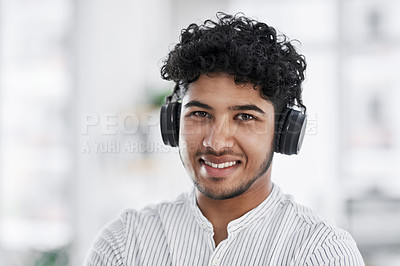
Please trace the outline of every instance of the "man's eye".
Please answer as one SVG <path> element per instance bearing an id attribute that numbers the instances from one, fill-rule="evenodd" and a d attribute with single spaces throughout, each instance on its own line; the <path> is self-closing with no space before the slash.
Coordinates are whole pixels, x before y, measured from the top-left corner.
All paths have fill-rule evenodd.
<path id="1" fill-rule="evenodd" d="M 205 118 L 209 117 L 209 114 L 207 112 L 201 111 L 196 111 L 192 113 L 194 116 L 199 117 L 207 117 Z"/>
<path id="2" fill-rule="evenodd" d="M 255 118 L 255 117 L 249 114 L 241 113 L 243 114 L 239 114 L 235 117 L 239 120 L 245 121 L 254 120 Z"/>

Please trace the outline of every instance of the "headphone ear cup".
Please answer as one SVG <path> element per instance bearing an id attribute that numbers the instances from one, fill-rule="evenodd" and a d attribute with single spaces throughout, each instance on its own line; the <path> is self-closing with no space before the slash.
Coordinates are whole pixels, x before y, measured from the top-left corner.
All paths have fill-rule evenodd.
<path id="1" fill-rule="evenodd" d="M 162 138 L 165 145 L 169 145 L 173 147 L 177 147 L 179 143 L 179 127 L 180 121 L 181 103 L 177 102 L 173 102 L 165 105 L 161 107 L 160 118 L 160 126 Z"/>
<path id="2" fill-rule="evenodd" d="M 296 110 L 287 107 L 282 115 L 278 125 L 278 129 L 277 134 L 275 146 L 275 151 L 284 154 L 290 155 L 299 153 L 304 138 L 305 132 L 307 119 L 306 114 Z"/>

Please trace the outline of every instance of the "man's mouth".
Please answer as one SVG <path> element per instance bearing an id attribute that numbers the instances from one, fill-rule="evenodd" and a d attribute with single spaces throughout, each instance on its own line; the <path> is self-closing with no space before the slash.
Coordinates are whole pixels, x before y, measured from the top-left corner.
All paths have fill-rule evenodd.
<path id="1" fill-rule="evenodd" d="M 237 164 L 239 162 L 237 161 L 233 161 L 221 163 L 218 164 L 214 163 L 204 160 L 202 160 L 204 163 L 205 164 L 212 167 L 213 168 L 221 169 L 225 168 L 230 167 Z"/>

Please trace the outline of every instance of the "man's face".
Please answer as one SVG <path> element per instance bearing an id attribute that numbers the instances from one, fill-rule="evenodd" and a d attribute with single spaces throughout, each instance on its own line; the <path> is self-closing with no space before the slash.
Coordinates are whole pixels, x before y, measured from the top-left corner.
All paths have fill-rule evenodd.
<path id="1" fill-rule="evenodd" d="M 240 85 L 235 84 L 233 77 L 227 75 L 219 74 L 210 76 L 203 75 L 196 81 L 190 84 L 188 90 L 182 100 L 182 106 L 179 142 L 179 151 L 183 164 L 200 192 L 211 199 L 226 199 L 235 197 L 252 190 L 259 186 L 267 185 L 270 180 L 268 169 L 272 161 L 274 133 L 274 109 L 272 104 L 260 96 L 260 91 L 254 89 L 252 84 Z"/>

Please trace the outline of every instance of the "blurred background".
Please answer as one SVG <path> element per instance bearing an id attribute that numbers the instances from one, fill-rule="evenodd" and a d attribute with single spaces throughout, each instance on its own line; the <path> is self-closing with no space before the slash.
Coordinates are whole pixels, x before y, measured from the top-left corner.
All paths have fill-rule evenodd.
<path id="1" fill-rule="evenodd" d="M 97 0 L 0 0 L 0 265 L 11 266 L 28 265 L 81 265 L 92 242 L 102 227 L 115 218 L 126 208 L 138 208 L 164 200 L 170 200 L 191 187 L 191 182 L 180 162 L 177 150 L 163 146 L 159 131 L 159 108 L 164 96 L 174 85 L 160 79 L 159 70 L 163 60 L 178 38 L 181 29 L 193 22 L 201 22 L 221 11 L 229 13 L 243 12 L 248 16 L 264 21 L 292 39 L 301 40 L 297 49 L 307 57 L 308 66 L 303 98 L 309 114 L 307 133 L 300 156 L 274 156 L 273 181 L 302 203 L 350 231 L 356 240 L 367 265 L 400 265 L 400 121 L 397 112 L 400 95 L 400 2 L 396 0 L 248 0 L 191 1 L 187 0 Z"/>

